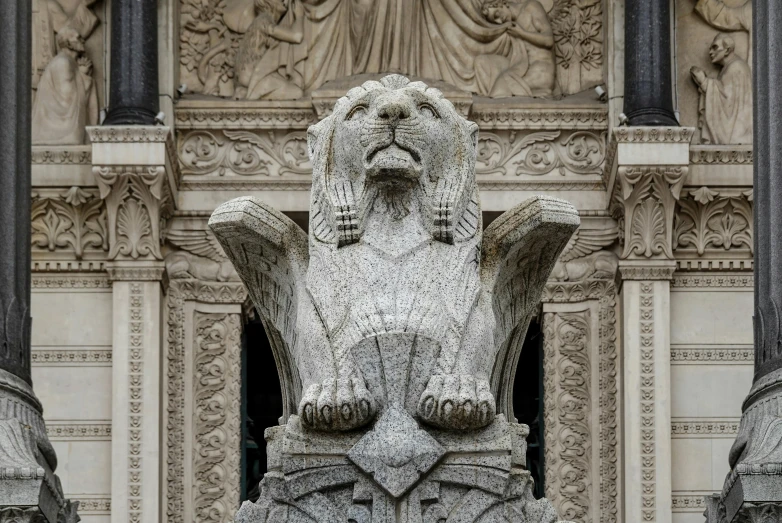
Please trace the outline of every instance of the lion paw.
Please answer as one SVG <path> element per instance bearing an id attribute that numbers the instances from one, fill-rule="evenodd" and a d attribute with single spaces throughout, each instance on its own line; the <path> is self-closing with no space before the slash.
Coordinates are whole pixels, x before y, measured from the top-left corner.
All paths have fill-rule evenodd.
<path id="1" fill-rule="evenodd" d="M 474 429 L 483 427 L 491 423 L 495 416 L 495 402 L 487 381 L 483 379 L 478 379 L 471 375 L 455 374 L 433 375 L 419 401 L 418 408 L 418 413 L 422 420 L 432 425 L 447 429 Z"/>
<path id="2" fill-rule="evenodd" d="M 372 398 L 362 379 L 358 378 L 329 379 L 312 385 L 307 390 L 299 405 L 299 415 L 304 424 L 314 429 L 328 431 L 345 431 L 358 428 L 368 423 L 373 419 L 375 412 Z"/>

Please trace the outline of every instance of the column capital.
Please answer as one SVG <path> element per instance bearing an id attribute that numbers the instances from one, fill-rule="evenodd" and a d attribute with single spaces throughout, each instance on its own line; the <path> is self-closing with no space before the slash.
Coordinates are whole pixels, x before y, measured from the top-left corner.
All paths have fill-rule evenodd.
<path id="1" fill-rule="evenodd" d="M 161 246 L 163 225 L 173 210 L 176 197 L 177 171 L 170 129 L 162 126 L 117 126 L 113 127 L 89 127 L 87 131 L 93 144 L 93 173 L 100 191 L 100 197 L 105 200 L 108 216 L 109 260 L 162 260 Z"/>

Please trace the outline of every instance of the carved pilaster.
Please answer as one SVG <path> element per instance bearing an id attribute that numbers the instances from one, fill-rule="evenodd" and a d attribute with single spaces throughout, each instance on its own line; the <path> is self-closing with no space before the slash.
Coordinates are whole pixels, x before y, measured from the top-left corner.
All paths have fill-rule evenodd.
<path id="1" fill-rule="evenodd" d="M 196 521 L 230 522 L 239 505 L 240 477 L 240 361 L 241 347 L 240 336 L 242 304 L 247 300 L 246 290 L 240 282 L 223 282 L 178 278 L 172 280 L 169 288 L 167 314 L 167 343 L 165 382 L 168 410 L 166 414 L 166 466 L 164 470 L 166 515 L 169 523 Z"/>
<path id="2" fill-rule="evenodd" d="M 617 428 L 619 405 L 617 380 L 618 358 L 616 338 L 616 289 L 612 280 L 593 279 L 576 282 L 548 282 L 543 294 L 544 374 L 545 479 L 546 496 L 564 518 L 575 521 L 613 523 L 621 520 L 620 455 Z"/>

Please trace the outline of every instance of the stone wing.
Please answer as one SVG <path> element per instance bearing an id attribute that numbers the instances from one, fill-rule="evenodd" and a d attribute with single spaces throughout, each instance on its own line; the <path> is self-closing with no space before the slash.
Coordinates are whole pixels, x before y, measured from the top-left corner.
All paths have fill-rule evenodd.
<path id="1" fill-rule="evenodd" d="M 580 222 L 576 209 L 569 203 L 555 198 L 539 196 L 529 199 L 500 216 L 485 231 L 482 244 L 481 277 L 484 292 L 488 293 L 495 319 L 494 334 L 494 347 L 496 355 L 491 372 L 491 389 L 497 400 L 498 412 L 507 414 L 509 419 L 513 419 L 512 402 L 513 380 L 528 325 L 537 308 L 543 288 L 560 254 Z"/>
<path id="2" fill-rule="evenodd" d="M 166 238 L 169 242 L 178 247 L 193 254 L 207 258 L 218 263 L 224 261 L 225 255 L 223 249 L 218 241 L 211 232 L 204 230 L 193 230 L 171 229 L 166 233 Z"/>
<path id="3" fill-rule="evenodd" d="M 618 225 L 609 229 L 581 229 L 576 231 L 568 242 L 559 258 L 559 262 L 567 262 L 587 256 L 608 246 L 615 242 L 618 237 Z"/>
<path id="4" fill-rule="evenodd" d="M 295 413 L 301 397 L 302 385 L 300 370 L 297 365 L 304 357 L 296 352 L 303 350 L 298 342 L 297 318 L 302 300 L 306 300 L 305 311 L 311 302 L 305 286 L 306 275 L 309 262 L 307 234 L 285 215 L 253 197 L 240 197 L 223 204 L 216 209 L 209 220 L 210 227 L 247 288 L 265 329 L 276 361 L 282 387 L 284 416 Z M 312 325 L 311 329 L 316 330 L 320 325 Z"/>

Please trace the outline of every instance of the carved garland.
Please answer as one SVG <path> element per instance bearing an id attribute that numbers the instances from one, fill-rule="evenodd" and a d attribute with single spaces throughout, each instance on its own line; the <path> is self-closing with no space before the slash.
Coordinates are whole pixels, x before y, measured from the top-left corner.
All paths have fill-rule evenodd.
<path id="1" fill-rule="evenodd" d="M 185 390 L 185 301 L 196 301 L 207 303 L 242 304 L 247 300 L 246 289 L 239 283 L 217 283 L 183 279 L 171 281 L 168 295 L 166 373 L 167 414 L 166 437 L 167 444 L 166 469 L 166 490 L 167 522 L 172 523 L 184 523 L 184 506 L 191 501 L 186 500 L 184 486 L 185 454 L 184 449 L 185 427 L 185 398 L 192 392 Z M 222 445 L 226 456 L 224 463 L 231 464 L 238 471 L 238 445 L 232 450 L 231 443 L 227 442 Z M 232 515 L 222 510 L 209 514 L 213 521 L 229 521 Z M 235 476 L 229 481 L 237 481 L 234 486 L 225 486 L 227 496 L 237 496 L 239 487 L 238 480 Z M 223 497 L 224 507 L 234 502 L 238 503 L 238 499 Z M 239 434 L 238 426 L 234 427 L 238 421 L 234 418 L 230 423 L 235 434 Z M 209 482 L 208 478 L 196 477 L 196 484 L 205 484 Z M 235 391 L 231 394 L 239 394 Z"/>

